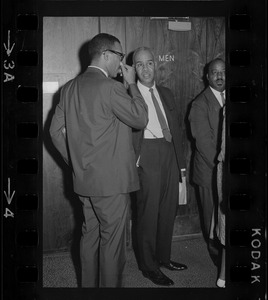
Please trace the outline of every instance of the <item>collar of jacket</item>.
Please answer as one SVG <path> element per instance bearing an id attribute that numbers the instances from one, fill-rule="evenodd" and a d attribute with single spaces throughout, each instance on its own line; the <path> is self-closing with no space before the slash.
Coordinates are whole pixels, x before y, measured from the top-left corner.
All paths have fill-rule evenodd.
<path id="1" fill-rule="evenodd" d="M 164 87 L 156 85 L 156 88 L 158 92 L 161 99 L 162 103 L 165 108 L 165 105 L 167 109 L 172 110 L 174 109 L 174 103 L 172 95 L 168 89 Z"/>
<path id="2" fill-rule="evenodd" d="M 208 99 L 211 104 L 212 105 L 216 108 L 214 109 L 218 109 L 222 107 L 221 106 L 215 95 L 213 93 L 211 89 L 209 88 L 211 87 L 207 87 L 204 92 L 205 97 Z"/>

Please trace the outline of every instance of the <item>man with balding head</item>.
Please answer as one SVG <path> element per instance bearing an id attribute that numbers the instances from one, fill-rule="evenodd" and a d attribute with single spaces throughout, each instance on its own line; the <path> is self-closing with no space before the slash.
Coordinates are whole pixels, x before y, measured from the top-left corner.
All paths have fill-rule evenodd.
<path id="1" fill-rule="evenodd" d="M 199 193 L 201 205 L 201 220 L 203 220 L 204 230 L 204 236 L 207 242 L 209 252 L 215 264 L 217 264 L 217 260 L 218 252 L 217 245 L 213 239 L 213 233 L 215 221 L 213 217 L 213 211 L 214 207 L 217 203 L 217 189 L 216 174 L 217 158 L 220 151 L 221 143 L 222 119 L 222 108 L 225 103 L 225 62 L 221 59 L 217 58 L 209 63 L 208 68 L 208 72 L 206 75 L 209 85 L 197 98 L 193 101 L 189 117 L 192 135 L 195 141 L 195 148 L 193 170 L 193 180 L 197 185 Z"/>
<path id="2" fill-rule="evenodd" d="M 137 233 L 138 255 L 139 267 L 145 277 L 149 279 L 154 283 L 158 285 L 169 286 L 175 283 L 163 273 L 159 268 L 165 268 L 173 271 L 177 271 L 187 269 L 186 265 L 171 260 L 171 246 L 174 222 L 178 206 L 179 183 L 186 176 L 181 174 L 185 171 L 185 163 L 183 155 L 181 136 L 182 131 L 179 125 L 179 116 L 172 93 L 168 88 L 157 85 L 155 81 L 156 69 L 156 65 L 153 53 L 151 49 L 146 47 L 136 49 L 133 55 L 133 63 L 135 67 L 138 79 L 138 87 L 148 107 L 149 121 L 145 129 L 134 132 L 134 146 L 136 154 L 137 164 L 140 181 L 140 190 L 136 192 L 137 198 Z"/>

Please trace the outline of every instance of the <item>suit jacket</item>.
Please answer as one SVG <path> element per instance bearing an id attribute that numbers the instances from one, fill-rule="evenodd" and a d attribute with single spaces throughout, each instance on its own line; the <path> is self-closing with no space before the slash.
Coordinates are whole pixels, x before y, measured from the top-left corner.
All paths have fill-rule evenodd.
<path id="1" fill-rule="evenodd" d="M 179 124 L 179 115 L 176 107 L 174 98 L 170 89 L 165 87 L 156 85 L 156 88 L 158 92 L 163 105 L 172 137 L 172 142 L 177 159 L 177 163 L 179 171 L 182 169 L 186 168 L 186 165 L 183 152 L 182 131 Z M 144 135 L 144 130 L 133 130 L 133 141 L 136 157 L 136 161 L 140 154 L 143 139 Z M 182 176 L 180 171 L 180 182 Z"/>
<path id="2" fill-rule="evenodd" d="M 221 141 L 220 134 L 221 132 L 222 110 L 221 106 L 209 86 L 193 101 L 189 117 L 192 135 L 195 140 L 195 149 L 193 169 L 193 179 L 195 183 L 201 186 L 211 186 L 215 169 L 217 162 L 217 155 L 219 154 Z"/>
<path id="3" fill-rule="evenodd" d="M 62 88 L 60 102 L 57 106 L 50 128 L 50 133 L 54 144 L 65 160 L 72 168 L 73 173 L 74 191 L 78 194 L 84 196 L 108 196 L 120 193 L 127 193 L 139 189 L 138 175 L 135 164 L 135 156 L 132 141 L 132 127 L 140 129 L 145 127 L 148 121 L 148 108 L 135 83 L 130 86 L 130 97 L 123 84 L 105 76 L 101 70 L 94 68 L 88 68 L 86 72 L 70 81 Z M 66 140 L 63 132 L 66 127 Z"/>

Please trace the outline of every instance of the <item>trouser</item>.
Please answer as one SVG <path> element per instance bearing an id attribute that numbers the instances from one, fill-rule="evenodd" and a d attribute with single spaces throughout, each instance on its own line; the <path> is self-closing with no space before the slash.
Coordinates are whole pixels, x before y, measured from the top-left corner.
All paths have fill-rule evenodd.
<path id="1" fill-rule="evenodd" d="M 129 194 L 119 194 L 114 196 L 104 197 L 79 197 L 83 204 L 84 220 L 82 228 L 82 235 L 80 245 L 80 253 L 82 273 L 82 287 L 122 287 L 122 283 L 124 267 L 126 262 L 126 237 L 125 226 L 129 202 Z"/>
<path id="2" fill-rule="evenodd" d="M 172 143 L 167 142 L 163 139 L 144 139 L 142 145 L 138 170 L 140 181 L 140 189 L 137 193 L 137 234 L 138 254 L 139 266 L 142 271 L 155 271 L 159 266 L 159 260 L 165 263 L 169 262 L 171 253 L 171 246 L 174 222 L 177 210 L 179 186 L 179 172 L 173 145 Z"/>
<path id="3" fill-rule="evenodd" d="M 203 222 L 204 228 L 204 236 L 206 240 L 213 239 L 216 222 L 216 216 L 213 212 L 215 208 L 216 210 L 217 204 L 217 192 L 216 187 L 208 187 L 198 186 L 199 192 L 200 200 L 202 211 Z"/>

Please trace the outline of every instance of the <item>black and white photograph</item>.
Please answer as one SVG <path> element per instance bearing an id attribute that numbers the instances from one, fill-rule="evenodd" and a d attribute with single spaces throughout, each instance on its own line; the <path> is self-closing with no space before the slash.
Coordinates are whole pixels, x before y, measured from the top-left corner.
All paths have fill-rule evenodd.
<path id="1" fill-rule="evenodd" d="M 1 118 L 1 189 L 2 299 L 47 300 L 182 299 L 198 300 L 207 299 L 265 300 L 266 292 L 267 172 L 267 125 L 267 1 L 197 0 L 102 1 L 80 0 L 4 0 L 1 12 L 2 69 Z"/>
<path id="2" fill-rule="evenodd" d="M 44 128 L 43 155 L 43 287 L 122 287 L 225 288 L 225 270 L 224 221 L 222 189 L 224 153 L 223 136 L 225 84 L 225 17 L 43 17 L 43 124 Z M 154 97 L 159 104 L 155 107 Z"/>

